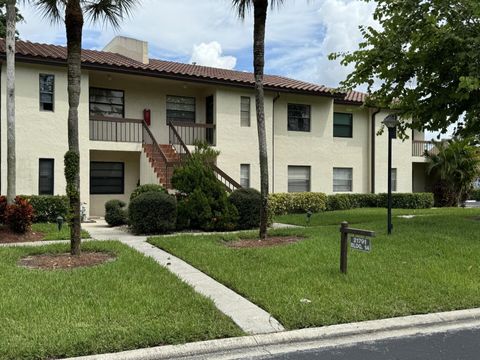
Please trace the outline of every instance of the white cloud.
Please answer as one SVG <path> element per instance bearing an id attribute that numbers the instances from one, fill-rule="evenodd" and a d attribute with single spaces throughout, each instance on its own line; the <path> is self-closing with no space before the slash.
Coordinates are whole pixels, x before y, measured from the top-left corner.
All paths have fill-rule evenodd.
<path id="1" fill-rule="evenodd" d="M 192 55 L 190 59 L 190 63 L 195 63 L 198 65 L 210 66 L 213 67 L 227 69 L 234 69 L 236 65 L 237 59 L 232 56 L 222 56 L 222 47 L 217 41 L 213 41 L 209 43 L 202 43 L 198 45 L 194 45 Z"/>

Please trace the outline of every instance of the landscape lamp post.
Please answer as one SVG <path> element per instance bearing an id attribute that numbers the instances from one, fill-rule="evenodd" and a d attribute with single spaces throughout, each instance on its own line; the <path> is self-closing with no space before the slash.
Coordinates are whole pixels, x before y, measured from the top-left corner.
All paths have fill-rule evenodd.
<path id="1" fill-rule="evenodd" d="M 397 115 L 393 114 L 389 114 L 383 121 L 383 123 L 388 129 L 388 192 L 387 215 L 387 231 L 390 236 L 393 227 L 392 222 L 392 139 L 396 139 L 396 128 L 398 124 Z"/>

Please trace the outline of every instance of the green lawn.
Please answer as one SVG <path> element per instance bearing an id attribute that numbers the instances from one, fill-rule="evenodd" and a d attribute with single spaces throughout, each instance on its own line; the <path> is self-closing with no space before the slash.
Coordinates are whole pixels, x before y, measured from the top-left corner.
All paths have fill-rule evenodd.
<path id="1" fill-rule="evenodd" d="M 49 223 L 36 223 L 32 225 L 32 232 L 40 232 L 44 234 L 44 240 L 70 240 L 70 233 L 69 226 L 65 223 L 61 231 L 58 231 L 57 224 Z M 82 229 L 82 238 L 86 239 L 91 237 L 88 232 Z"/>
<path id="2" fill-rule="evenodd" d="M 288 328 L 292 329 L 398 316 L 475 307 L 480 306 L 480 221 L 471 218 L 480 215 L 480 209 L 394 210 L 394 234 L 386 237 L 386 209 L 359 209 L 349 211 L 328 212 L 314 215 L 310 227 L 304 228 L 272 231 L 278 235 L 304 235 L 306 239 L 298 243 L 280 247 L 245 249 L 234 249 L 225 246 L 222 242 L 255 235 L 249 232 L 238 235 L 188 236 L 153 238 L 150 242 L 182 258 L 253 301 L 271 313 Z M 339 223 L 344 220 L 350 221 L 355 227 L 377 231 L 377 237 L 372 240 L 372 253 L 349 251 L 349 273 L 345 276 L 339 272 Z M 276 221 L 305 225 L 305 215 L 280 216 Z M 396 218 L 400 214 L 417 214 L 413 219 Z M 304 303 L 301 299 L 309 299 L 311 303 Z"/>
<path id="3" fill-rule="evenodd" d="M 115 253 L 118 257 L 116 261 L 95 267 L 53 271 L 33 270 L 18 267 L 16 263 L 22 257 L 30 254 L 67 251 L 67 246 L 62 244 L 31 248 L 0 248 L 0 359 L 46 359 L 109 352 L 166 344 L 171 344 L 241 335 L 242 333 L 231 320 L 219 312 L 210 301 L 194 292 L 190 287 L 153 261 L 117 242 L 90 242 L 82 245 L 83 250 L 108 251 Z"/>

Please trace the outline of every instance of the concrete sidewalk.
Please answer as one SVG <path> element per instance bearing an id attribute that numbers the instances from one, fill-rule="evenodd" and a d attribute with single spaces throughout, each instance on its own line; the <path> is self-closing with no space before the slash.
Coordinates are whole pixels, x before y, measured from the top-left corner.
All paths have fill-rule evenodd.
<path id="1" fill-rule="evenodd" d="M 110 228 L 104 221 L 100 220 L 95 223 L 83 225 L 84 229 L 88 231 L 93 238 L 100 240 L 117 240 L 131 247 L 144 255 L 152 258 L 158 263 L 169 270 L 182 280 L 191 286 L 199 293 L 211 299 L 215 304 L 218 309 L 228 316 L 244 331 L 248 334 L 260 334 L 277 332 L 284 330 L 283 326 L 267 312 L 228 288 L 182 260 L 146 242 L 147 236 L 136 236 L 125 232 L 117 228 Z"/>

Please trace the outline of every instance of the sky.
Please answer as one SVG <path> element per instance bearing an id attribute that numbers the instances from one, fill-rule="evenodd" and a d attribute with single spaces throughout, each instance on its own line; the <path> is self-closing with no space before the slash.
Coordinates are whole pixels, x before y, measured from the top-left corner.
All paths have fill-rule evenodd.
<path id="1" fill-rule="evenodd" d="M 149 42 L 150 58 L 156 58 L 243 71 L 252 71 L 253 14 L 248 14 L 243 22 L 239 19 L 229 0 L 141 0 L 130 16 L 121 23 L 121 27 L 115 31 L 110 25 L 101 24 L 95 25 L 87 21 L 84 28 L 83 47 L 100 50 L 116 35 L 128 36 Z M 341 66 L 338 61 L 328 61 L 328 55 L 333 52 L 354 51 L 362 39 L 359 29 L 359 25 L 376 26 L 372 16 L 375 2 L 367 2 L 360 0 L 287 0 L 280 8 L 270 9 L 268 14 L 266 36 L 266 73 L 284 76 L 337 88 L 341 82 L 353 68 Z M 66 43 L 64 25 L 51 23 L 29 4 L 19 5 L 25 22 L 18 24 L 18 30 L 22 40 L 63 45 Z"/>

